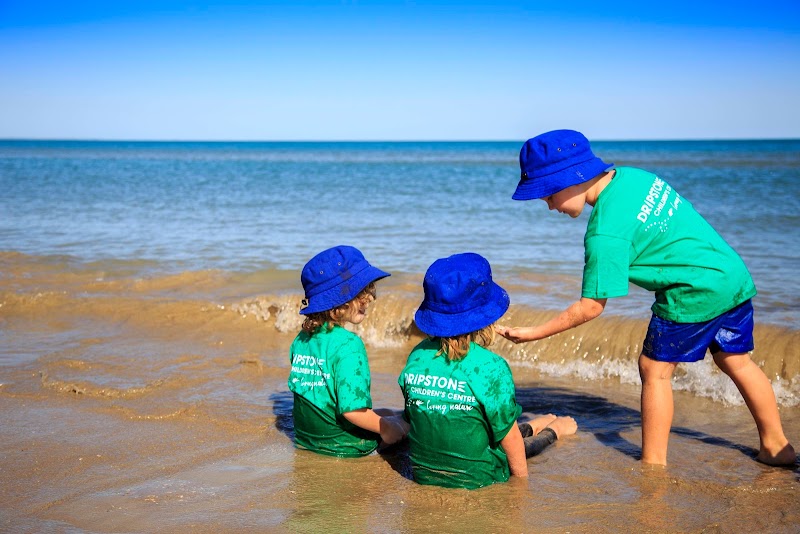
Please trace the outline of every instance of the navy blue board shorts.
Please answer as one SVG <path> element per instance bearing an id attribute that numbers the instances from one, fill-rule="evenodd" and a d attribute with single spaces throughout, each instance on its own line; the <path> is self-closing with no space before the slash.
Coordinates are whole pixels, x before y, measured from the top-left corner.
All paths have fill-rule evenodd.
<path id="1" fill-rule="evenodd" d="M 651 319 L 641 353 L 654 360 L 668 362 L 694 362 L 704 359 L 707 349 L 713 354 L 720 352 L 739 354 L 748 352 L 754 349 L 753 332 L 754 323 L 752 302 L 749 300 L 709 321 L 696 323 L 678 323 L 653 315 Z"/>

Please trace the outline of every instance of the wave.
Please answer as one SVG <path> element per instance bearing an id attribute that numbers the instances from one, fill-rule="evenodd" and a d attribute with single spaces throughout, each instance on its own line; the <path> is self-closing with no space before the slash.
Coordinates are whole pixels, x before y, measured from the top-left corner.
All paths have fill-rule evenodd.
<path id="1" fill-rule="evenodd" d="M 617 317 L 601 317 L 580 327 L 546 339 L 526 344 L 516 345 L 504 339 L 497 339 L 491 348 L 510 362 L 517 378 L 532 376 L 536 373 L 554 377 L 570 377 L 582 380 L 618 379 L 622 383 L 639 384 L 638 360 L 648 321 Z M 754 334 L 757 349 L 751 355 L 771 380 L 780 406 L 794 406 L 800 404 L 800 332 L 767 325 L 757 325 Z M 414 325 L 413 316 L 419 301 L 397 295 L 381 297 L 371 308 L 367 319 L 360 325 L 348 327 L 361 336 L 367 346 L 384 349 L 407 347 L 415 340 L 421 340 L 423 335 Z M 741 396 L 731 380 L 719 371 L 709 356 L 701 362 L 678 366 L 673 381 L 673 388 L 732 405 L 744 404 Z M 275 296 L 261 296 L 234 304 L 232 309 L 243 316 L 252 316 L 283 333 L 294 333 L 300 329 L 299 297 Z M 534 309 L 526 306 L 512 306 L 499 323 L 511 325 L 529 325 L 542 323 L 553 316 L 554 312 Z"/>
<path id="2" fill-rule="evenodd" d="M 52 349 L 39 369 L 42 387 L 50 390 L 94 397 L 121 398 L 147 395 L 150 390 L 186 386 L 185 379 L 175 386 L 163 369 L 190 365 L 210 367 L 216 350 L 249 341 L 237 358 L 239 366 L 277 377 L 285 373 L 283 358 L 286 347 L 301 325 L 300 296 L 296 288 L 288 285 L 285 271 L 259 276 L 259 286 L 272 286 L 268 294 L 253 295 L 253 281 L 234 273 L 207 271 L 141 278 L 105 273 L 104 278 L 63 265 L 37 265 L 31 257 L 6 255 L 3 262 L 8 268 L 0 279 L 0 322 L 9 333 L 9 347 L 3 351 L 4 362 L 20 354 L 41 355 L 41 330 L 52 332 L 52 343 L 68 347 Z M 639 384 L 637 360 L 648 321 L 607 314 L 575 329 L 537 342 L 517 345 L 500 338 L 490 348 L 508 360 L 518 382 L 530 382 L 542 376 L 563 377 L 584 381 L 617 380 L 622 383 Z M 412 320 L 422 295 L 418 277 L 394 276 L 379 288 L 380 294 L 363 323 L 352 328 L 370 349 L 392 354 L 392 361 L 401 366 L 408 352 L 423 336 Z M 800 405 L 800 331 L 769 325 L 756 325 L 756 347 L 751 356 L 770 378 L 780 406 Z M 673 382 L 674 388 L 731 405 L 743 402 L 733 383 L 706 358 L 703 362 L 678 366 Z M 532 325 L 544 322 L 557 312 L 517 304 L 498 322 L 509 325 Z M 117 344 L 133 347 L 134 356 L 103 353 L 107 348 L 103 340 L 113 335 Z M 134 372 L 106 369 L 97 362 L 108 360 L 121 369 L 143 360 L 149 363 Z M 275 361 L 263 362 L 257 351 L 263 347 L 275 351 Z"/>

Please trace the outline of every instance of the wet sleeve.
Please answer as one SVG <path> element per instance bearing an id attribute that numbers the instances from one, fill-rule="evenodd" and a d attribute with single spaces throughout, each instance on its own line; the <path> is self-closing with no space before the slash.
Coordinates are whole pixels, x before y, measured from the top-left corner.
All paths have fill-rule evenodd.
<path id="1" fill-rule="evenodd" d="M 372 408 L 372 402 L 370 394 L 371 381 L 366 350 L 362 341 L 358 337 L 353 337 L 336 350 L 336 359 L 333 366 L 333 379 L 335 387 L 336 405 L 336 411 L 339 415 L 352 411 L 365 408 Z"/>
<path id="2" fill-rule="evenodd" d="M 487 366 L 482 370 L 487 379 L 486 390 L 482 396 L 482 403 L 492 434 L 489 439 L 495 446 L 505 438 L 521 413 L 522 409 L 516 402 L 515 395 L 515 388 L 511 371 L 507 363 L 498 356 L 494 366 Z"/>
<path id="3" fill-rule="evenodd" d="M 631 245 L 629 241 L 620 238 L 600 235 L 595 235 L 585 239 L 585 262 L 582 287 L 582 297 L 598 299 L 620 297 L 628 294 L 629 286 L 629 273 Z"/>
<path id="4" fill-rule="evenodd" d="M 557 440 L 556 432 L 549 428 L 545 428 L 535 436 L 524 437 L 524 442 L 526 457 L 527 458 L 537 455 L 543 451 L 546 448 Z"/>
<path id="5" fill-rule="evenodd" d="M 400 374 L 397 381 L 402 393 L 404 397 L 404 409 L 402 414 L 402 418 L 408 423 L 410 423 L 410 419 L 409 419 L 407 402 L 408 400 L 406 388 L 405 377 L 405 367 Z"/>

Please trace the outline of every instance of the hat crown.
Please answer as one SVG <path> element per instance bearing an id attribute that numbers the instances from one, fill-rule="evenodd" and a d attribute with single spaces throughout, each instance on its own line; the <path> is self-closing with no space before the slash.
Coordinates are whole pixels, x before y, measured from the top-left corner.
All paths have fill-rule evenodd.
<path id="1" fill-rule="evenodd" d="M 377 280 L 390 276 L 390 274 L 371 265 L 357 248 L 350 246 L 340 245 L 321 252 L 308 261 L 301 272 L 301 280 L 305 293 L 304 307 L 299 310 L 301 314 L 307 315 L 333 309 L 348 302 L 357 297 L 359 293 L 371 283 Z"/>
<path id="2" fill-rule="evenodd" d="M 424 298 L 415 315 L 415 322 L 422 332 L 435 337 L 451 337 L 477 331 L 495 322 L 505 313 L 509 306 L 509 297 L 505 290 L 492 280 L 491 268 L 487 260 L 478 254 L 468 252 L 437 260 L 428 268 L 423 282 Z"/>
<path id="3" fill-rule="evenodd" d="M 530 139 L 522 146 L 519 159 L 521 171 L 524 177 L 533 178 L 548 175 L 568 168 L 572 166 L 595 158 L 587 138 L 579 132 L 572 130 L 554 130 Z"/>
<path id="4" fill-rule="evenodd" d="M 512 197 L 516 200 L 527 200 L 546 197 L 569 187 L 589 180 L 613 167 L 613 163 L 606 163 L 592 153 L 588 139 L 582 133 L 572 130 L 553 130 L 527 140 L 520 150 L 519 161 L 521 173 L 520 180 Z"/>
<path id="5" fill-rule="evenodd" d="M 310 298 L 327 290 L 349 279 L 355 274 L 370 266 L 361 252 L 353 246 L 340 245 L 321 252 L 308 261 L 301 272 L 301 280 L 305 293 L 306 298 Z"/>
<path id="6" fill-rule="evenodd" d="M 423 282 L 424 296 L 422 307 L 441 313 L 459 313 L 479 307 L 487 303 L 492 297 L 492 275 L 489 263 L 480 255 L 473 253 L 464 253 L 455 255 L 435 261 L 428 270 Z"/>

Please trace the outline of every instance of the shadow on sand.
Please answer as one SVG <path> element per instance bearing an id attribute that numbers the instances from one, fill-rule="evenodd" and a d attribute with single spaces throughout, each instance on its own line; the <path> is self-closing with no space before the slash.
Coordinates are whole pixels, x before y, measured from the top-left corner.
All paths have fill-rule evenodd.
<path id="1" fill-rule="evenodd" d="M 517 400 L 525 412 L 542 413 L 553 413 L 573 416 L 579 423 L 579 431 L 591 432 L 599 442 L 637 460 L 641 459 L 641 448 L 625 439 L 621 434 L 641 427 L 641 416 L 639 411 L 611 402 L 604 398 L 583 393 L 576 393 L 562 388 L 546 387 L 516 388 Z M 671 432 L 678 435 L 712 445 L 734 449 L 754 459 L 759 451 L 755 449 L 684 427 L 673 426 Z"/>
<path id="2" fill-rule="evenodd" d="M 550 413 L 573 416 L 579 422 L 579 432 L 591 432 L 599 442 L 637 460 L 641 459 L 641 447 L 622 437 L 622 433 L 641 428 L 641 417 L 639 411 L 611 402 L 601 397 L 554 387 L 523 387 L 516 390 L 517 401 L 525 412 L 540 414 Z M 292 415 L 293 395 L 288 391 L 274 393 L 269 397 L 272 401 L 276 428 L 294 441 L 294 432 Z M 752 459 L 756 457 L 758 450 L 728 440 L 684 427 L 672 427 L 672 433 L 711 445 L 737 450 Z M 408 441 L 404 439 L 402 443 L 378 450 L 382 457 L 390 464 L 392 468 L 406 478 L 412 479 L 410 462 L 408 452 Z"/>

